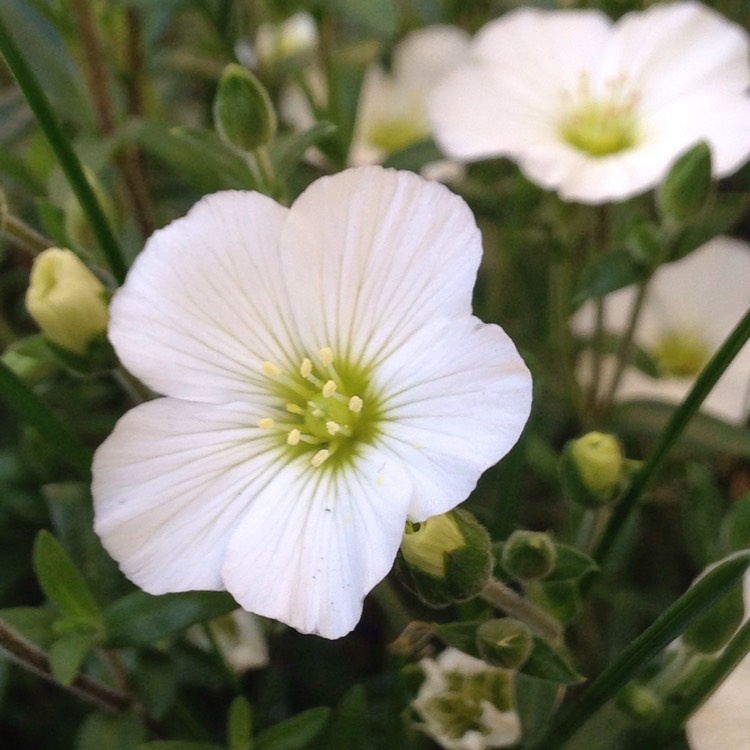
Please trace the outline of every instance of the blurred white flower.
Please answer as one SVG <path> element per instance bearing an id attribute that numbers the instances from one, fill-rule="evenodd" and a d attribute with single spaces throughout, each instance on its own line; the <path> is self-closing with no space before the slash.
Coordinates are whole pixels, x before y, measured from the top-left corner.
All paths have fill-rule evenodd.
<path id="1" fill-rule="evenodd" d="M 308 12 L 298 12 L 279 24 L 263 23 L 258 28 L 255 45 L 255 51 L 257 59 L 261 66 L 271 68 L 291 58 L 309 56 L 316 50 L 318 42 L 318 32 L 314 18 Z"/>
<path id="2" fill-rule="evenodd" d="M 507 671 L 493 667 L 454 648 L 448 648 L 435 659 L 425 659 L 420 662 L 426 677 L 412 705 L 424 723 L 418 726 L 446 750 L 481 750 L 510 746 L 519 739 L 521 731 L 520 721 L 514 706 L 512 674 Z"/>
<path id="3" fill-rule="evenodd" d="M 269 655 L 267 642 L 258 617 L 239 608 L 224 616 L 210 621 L 207 625 L 216 644 L 230 668 L 238 675 L 248 670 L 263 668 L 269 664 Z M 212 644 L 201 626 L 194 626 L 188 630 L 188 637 L 194 644 L 207 651 L 212 650 Z"/>
<path id="4" fill-rule="evenodd" d="M 660 372 L 660 377 L 652 377 L 633 367 L 626 368 L 615 395 L 617 400 L 653 399 L 679 403 L 684 399 L 697 376 L 750 306 L 750 244 L 727 237 L 717 237 L 681 259 L 661 266 L 650 280 L 634 336 L 634 342 L 652 357 Z M 750 343 L 740 352 L 704 402 L 703 410 L 729 422 L 742 423 L 747 418 L 750 401 Z M 632 308 L 638 292 L 632 285 L 609 295 L 604 300 L 604 330 L 613 334 L 623 334 L 628 326 Z M 571 321 L 574 331 L 582 336 L 591 336 L 594 330 L 596 315 L 594 302 L 587 302 Z M 614 371 L 614 357 L 606 357 L 600 391 L 606 392 Z M 583 358 L 581 379 L 590 383 L 590 358 Z"/>
<path id="5" fill-rule="evenodd" d="M 741 28 L 696 1 L 654 5 L 642 12 L 630 12 L 615 23 L 596 10 L 548 11 L 523 7 L 487 24 L 474 39 L 465 62 L 433 89 L 429 110 L 436 140 L 449 157 L 467 161 L 503 155 L 516 161 L 529 180 L 559 193 L 563 199 L 593 204 L 625 199 L 656 186 L 679 155 L 702 139 L 710 144 L 715 177 L 729 175 L 741 166 L 750 154 L 750 75 L 748 34 Z"/>
<path id="6" fill-rule="evenodd" d="M 469 495 L 481 473 L 511 449 L 528 417 L 531 395 L 530 375 L 509 337 L 496 325 L 485 325 L 471 314 L 472 289 L 481 254 L 481 237 L 467 204 L 443 187 L 407 173 L 367 166 L 317 180 L 288 209 L 259 193 L 228 191 L 203 198 L 187 215 L 152 235 L 113 302 L 110 337 L 125 367 L 165 397 L 140 405 L 125 415 L 96 453 L 93 469 L 97 534 L 128 577 L 148 592 L 227 589 L 245 609 L 330 638 L 341 637 L 357 625 L 365 595 L 390 571 L 408 518 L 417 522 L 451 509 Z"/>

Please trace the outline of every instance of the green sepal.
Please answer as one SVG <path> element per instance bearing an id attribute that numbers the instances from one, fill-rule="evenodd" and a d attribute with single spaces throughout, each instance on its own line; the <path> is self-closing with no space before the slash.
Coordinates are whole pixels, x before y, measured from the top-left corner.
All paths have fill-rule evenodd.
<path id="1" fill-rule="evenodd" d="M 657 189 L 656 200 L 659 213 L 663 220 L 680 224 L 693 220 L 706 206 L 711 194 L 712 182 L 712 162 L 710 148 L 706 142 L 700 142 L 678 158 L 663 181 Z"/>
<path id="2" fill-rule="evenodd" d="M 531 632 L 525 624 L 513 618 L 506 617 L 490 619 L 480 624 L 476 632 L 477 647 L 481 657 L 484 661 L 494 666 L 512 670 L 520 670 L 527 662 L 534 648 L 534 640 Z"/>
<path id="3" fill-rule="evenodd" d="M 555 544 L 547 533 L 522 530 L 516 530 L 508 538 L 502 548 L 502 568 L 519 581 L 525 581 L 538 579 L 546 577 L 555 567 L 557 554 Z"/>
<path id="4" fill-rule="evenodd" d="M 435 633 L 445 644 L 477 658 L 481 658 L 477 643 L 477 631 L 484 621 L 459 621 L 450 623 L 430 623 Z"/>
<path id="5" fill-rule="evenodd" d="M 572 546 L 561 543 L 555 541 L 556 558 L 553 570 L 544 578 L 545 582 L 560 581 L 577 581 L 590 573 L 598 571 L 599 567 L 593 559 L 580 550 Z"/>
<path id="6" fill-rule="evenodd" d="M 563 685 L 572 685 L 582 683 L 586 678 L 576 671 L 570 663 L 567 657 L 554 648 L 544 639 L 533 636 L 533 648 L 527 660 L 522 667 L 519 672 L 528 676 Z"/>
<path id="7" fill-rule="evenodd" d="M 105 331 L 90 340 L 87 346 L 86 352 L 82 355 L 64 348 L 45 338 L 45 343 L 58 363 L 75 374 L 87 376 L 96 375 L 111 371 L 118 366 L 118 359 Z"/>

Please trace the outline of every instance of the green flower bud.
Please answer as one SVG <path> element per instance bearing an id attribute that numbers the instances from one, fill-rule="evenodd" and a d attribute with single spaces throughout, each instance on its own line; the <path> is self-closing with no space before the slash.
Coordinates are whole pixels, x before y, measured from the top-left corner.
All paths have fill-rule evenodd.
<path id="1" fill-rule="evenodd" d="M 525 624 L 512 618 L 499 618 L 483 622 L 478 628 L 476 633 L 477 647 L 482 658 L 491 665 L 517 671 L 528 661 L 534 646 L 534 641 L 530 630 Z"/>
<path id="2" fill-rule="evenodd" d="M 233 63 L 226 66 L 219 84 L 213 107 L 215 126 L 221 138 L 229 145 L 241 151 L 253 151 L 269 142 L 274 137 L 277 126 L 277 117 L 268 93 L 258 79 L 249 71 L 238 64 Z"/>
<path id="3" fill-rule="evenodd" d="M 622 484 L 624 474 L 625 460 L 619 443 L 613 435 L 598 432 L 592 432 L 569 442 L 564 447 L 561 458 L 561 477 L 564 494 L 573 501 L 587 507 L 598 507 L 614 499 Z"/>
<path id="4" fill-rule="evenodd" d="M 712 183 L 712 166 L 711 153 L 707 143 L 701 142 L 677 159 L 657 191 L 656 199 L 659 212 L 663 219 L 680 223 L 693 219 L 705 206 L 710 196 Z"/>
<path id="5" fill-rule="evenodd" d="M 29 287 L 26 294 L 26 306 L 31 316 L 35 320 L 50 343 L 64 350 L 84 357 L 92 342 L 105 336 L 109 317 L 107 291 L 99 280 L 71 250 L 50 247 L 35 258 L 32 268 Z"/>
<path id="6" fill-rule="evenodd" d="M 616 706 L 636 723 L 640 725 L 650 724 L 662 714 L 664 708 L 662 699 L 655 691 L 646 686 L 635 683 L 630 683 L 621 690 L 616 699 Z"/>
<path id="7" fill-rule="evenodd" d="M 745 611 L 742 582 L 731 589 L 685 631 L 682 636 L 683 643 L 698 652 L 705 654 L 712 654 L 718 652 L 731 638 L 742 622 Z"/>
<path id="8" fill-rule="evenodd" d="M 397 568 L 405 585 L 431 607 L 441 607 L 470 598 L 480 592 L 490 575 L 492 564 L 489 535 L 469 512 L 462 510 L 455 510 L 448 513 L 432 517 L 420 523 L 408 523 L 397 558 Z"/>
<path id="9" fill-rule="evenodd" d="M 554 543 L 546 533 L 521 530 L 517 530 L 509 536 L 502 548 L 502 566 L 511 575 L 517 579 L 523 581 L 532 580 L 544 577 L 554 569 L 557 554 Z"/>

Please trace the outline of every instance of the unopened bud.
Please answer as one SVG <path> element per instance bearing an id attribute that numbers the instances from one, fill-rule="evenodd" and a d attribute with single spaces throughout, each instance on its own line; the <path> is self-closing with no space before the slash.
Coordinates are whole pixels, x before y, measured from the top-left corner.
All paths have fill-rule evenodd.
<path id="1" fill-rule="evenodd" d="M 503 546 L 501 562 L 503 567 L 507 572 L 518 580 L 525 581 L 543 578 L 554 569 L 557 553 L 553 542 L 547 533 L 522 530 L 517 530 L 510 535 Z"/>
<path id="2" fill-rule="evenodd" d="M 397 558 L 397 568 L 405 585 L 430 606 L 440 607 L 472 597 L 482 589 L 490 575 L 492 563 L 489 535 L 469 512 L 461 510 L 455 510 L 448 513 L 432 517 L 420 523 L 408 523 Z"/>
<path id="3" fill-rule="evenodd" d="M 534 645 L 533 637 L 528 627 L 523 623 L 512 618 L 499 618 L 483 622 L 478 628 L 476 633 L 477 647 L 482 658 L 487 662 L 495 666 L 517 671 L 526 663 L 532 652 Z"/>
<path id="4" fill-rule="evenodd" d="M 706 142 L 700 142 L 677 159 L 657 191 L 657 204 L 661 218 L 681 223 L 693 219 L 705 206 L 710 195 L 712 182 L 712 164 L 710 148 Z"/>
<path id="5" fill-rule="evenodd" d="M 564 492 L 571 500 L 587 507 L 598 507 L 614 499 L 619 491 L 623 481 L 625 460 L 619 443 L 615 437 L 609 434 L 598 432 L 591 432 L 579 438 L 568 442 L 564 447 L 561 459 L 561 477 Z"/>
<path id="6" fill-rule="evenodd" d="M 107 328 L 109 314 L 106 289 L 99 280 L 72 251 L 66 249 L 50 248 L 35 258 L 32 268 L 29 287 L 26 294 L 26 307 L 49 341 L 56 346 L 79 355 L 85 355 L 89 347 L 95 339 L 103 338 Z"/>
<path id="7" fill-rule="evenodd" d="M 649 687 L 635 683 L 630 683 L 621 690 L 616 699 L 616 706 L 630 718 L 639 725 L 644 725 L 652 723 L 662 714 L 664 707 L 663 702 L 659 695 Z"/>
<path id="8" fill-rule="evenodd" d="M 275 135 L 277 124 L 276 114 L 270 98 L 265 88 L 253 74 L 239 64 L 233 63 L 226 66 L 219 84 L 213 107 L 214 120 L 216 128 L 221 138 L 231 146 L 241 151 L 250 152 L 269 142 Z"/>

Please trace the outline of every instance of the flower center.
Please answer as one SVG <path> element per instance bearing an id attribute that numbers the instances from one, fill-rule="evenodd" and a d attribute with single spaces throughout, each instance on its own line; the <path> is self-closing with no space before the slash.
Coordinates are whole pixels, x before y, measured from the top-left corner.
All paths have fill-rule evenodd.
<path id="1" fill-rule="evenodd" d="M 404 116 L 399 118 L 395 117 L 379 120 L 372 125 L 367 134 L 367 139 L 371 145 L 383 150 L 389 154 L 399 151 L 424 139 L 428 134 L 428 130 L 421 118 Z"/>
<path id="2" fill-rule="evenodd" d="M 359 394 L 367 392 L 367 380 L 361 371 L 355 368 L 337 368 L 332 350 L 326 347 L 318 351 L 315 361 L 305 356 L 296 372 L 286 373 L 271 361 L 264 361 L 261 366 L 262 371 L 274 384 L 274 390 L 280 398 L 277 417 L 267 416 L 258 421 L 258 427 L 276 432 L 293 453 L 309 452 L 311 465 L 317 468 L 336 455 L 338 460 L 350 455 L 358 440 L 372 438 L 376 421 L 374 403 L 367 405 Z"/>
<path id="3" fill-rule="evenodd" d="M 661 374 L 666 377 L 693 377 L 700 373 L 710 357 L 710 351 L 701 337 L 694 332 L 686 331 L 672 331 L 664 335 L 653 348 L 651 353 Z"/>
<path id="4" fill-rule="evenodd" d="M 628 81 L 624 74 L 605 82 L 605 91 L 603 95 L 597 95 L 592 91 L 587 71 L 580 71 L 576 89 L 572 93 L 567 91 L 563 94 L 563 113 L 558 125 L 563 140 L 577 149 L 595 157 L 604 157 L 627 150 L 636 145 L 639 139 L 637 116 L 638 95 L 628 85 Z"/>

